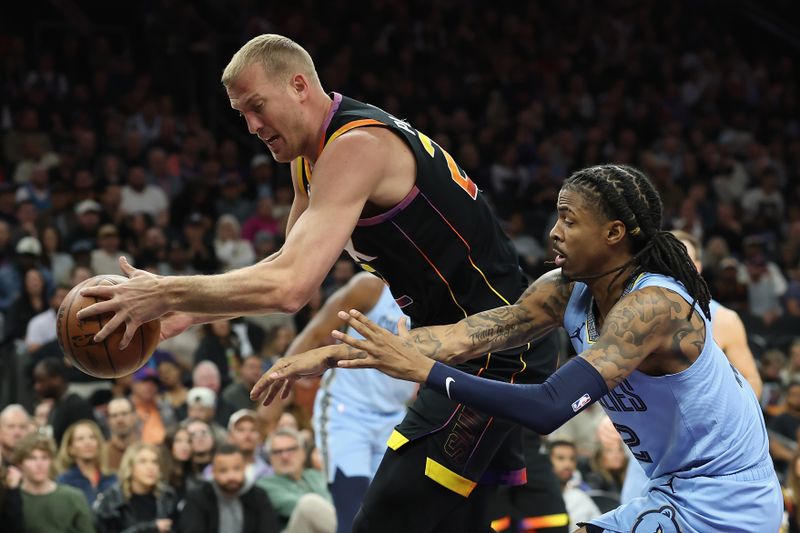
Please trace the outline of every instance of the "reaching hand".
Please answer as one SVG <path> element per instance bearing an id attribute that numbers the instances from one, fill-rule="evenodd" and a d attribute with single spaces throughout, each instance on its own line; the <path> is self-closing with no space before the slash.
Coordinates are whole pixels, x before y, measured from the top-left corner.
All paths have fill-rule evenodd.
<path id="1" fill-rule="evenodd" d="M 22 474 L 20 470 L 16 467 L 12 466 L 8 466 L 6 473 L 6 477 L 5 482 L 6 487 L 10 489 L 15 489 L 19 487 L 22 479 Z"/>
<path id="2" fill-rule="evenodd" d="M 374 323 L 354 308 L 348 312 L 339 312 L 338 316 L 365 338 L 357 339 L 338 331 L 333 331 L 331 335 L 344 343 L 365 353 L 352 358 L 338 361 L 338 366 L 342 368 L 375 368 L 392 377 L 421 383 L 425 381 L 435 362 L 423 354 L 411 339 L 404 318 L 399 321 L 398 326 L 399 335 L 395 335 Z"/>
<path id="3" fill-rule="evenodd" d="M 161 317 L 160 341 L 162 341 L 176 336 L 183 332 L 194 324 L 194 316 L 178 313 L 169 313 Z"/>
<path id="4" fill-rule="evenodd" d="M 126 327 L 119 349 L 124 349 L 131 341 L 139 326 L 151 320 L 159 318 L 167 312 L 166 306 L 162 299 L 163 293 L 159 283 L 162 277 L 132 267 L 124 257 L 120 257 L 119 262 L 122 272 L 130 278 L 126 283 L 81 288 L 80 295 L 87 297 L 94 297 L 104 300 L 91 305 L 79 311 L 77 315 L 79 320 L 86 320 L 93 316 L 113 312 L 113 316 L 94 337 L 94 342 L 101 342 L 124 323 Z"/>
<path id="5" fill-rule="evenodd" d="M 255 401 L 264 396 L 262 403 L 267 406 L 280 394 L 281 399 L 287 399 L 292 389 L 294 382 L 303 377 L 319 376 L 326 370 L 335 366 L 337 361 L 343 357 L 347 352 L 351 351 L 348 346 L 336 345 L 316 349 L 303 353 L 282 357 L 262 376 L 252 389 L 250 395 L 251 399 Z"/>

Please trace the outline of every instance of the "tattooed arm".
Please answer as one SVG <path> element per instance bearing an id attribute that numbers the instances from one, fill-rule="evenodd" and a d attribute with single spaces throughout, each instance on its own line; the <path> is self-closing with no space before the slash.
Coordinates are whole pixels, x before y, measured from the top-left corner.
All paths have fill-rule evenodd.
<path id="1" fill-rule="evenodd" d="M 350 325 L 364 335 L 366 340 L 353 345 L 370 353 L 366 358 L 339 362 L 339 366 L 356 367 L 374 367 L 394 377 L 422 382 L 454 401 L 466 404 L 483 412 L 521 423 L 542 434 L 551 432 L 616 386 L 636 368 L 645 365 L 648 373 L 653 374 L 677 372 L 689 366 L 701 353 L 705 336 L 705 324 L 695 312 L 689 317 L 689 304 L 678 295 L 660 287 L 649 287 L 634 292 L 623 298 L 609 312 L 599 338 L 591 347 L 562 366 L 542 384 L 513 384 L 481 378 L 432 361 L 411 347 L 395 343 L 382 343 L 385 331 L 359 319 L 350 321 Z"/>
<path id="2" fill-rule="evenodd" d="M 515 304 L 486 311 L 472 315 L 453 325 L 415 328 L 407 333 L 401 329 L 400 336 L 392 339 L 390 335 L 377 335 L 378 328 L 372 328 L 373 340 L 387 346 L 395 342 L 397 350 L 412 349 L 431 359 L 451 364 L 462 362 L 488 353 L 517 347 L 538 339 L 562 325 L 564 313 L 573 285 L 561 277 L 560 270 L 554 270 L 544 275 L 531 284 Z M 357 340 L 340 333 L 333 333 L 335 337 L 367 353 L 366 343 L 354 344 Z M 352 317 L 342 315 L 353 327 L 368 320 L 359 313 L 351 312 Z M 380 349 L 372 345 L 370 349 Z"/>
<path id="3" fill-rule="evenodd" d="M 654 375 L 679 372 L 691 365 L 703 349 L 705 337 L 705 324 L 696 312 L 687 320 L 690 309 L 689 303 L 676 293 L 660 287 L 648 287 L 630 293 L 615 304 L 606 318 L 598 340 L 579 355 L 587 360 L 601 375 L 610 389 L 615 387 L 638 367 L 646 363 L 648 372 Z M 647 360 L 650 354 L 659 354 L 658 358 Z"/>

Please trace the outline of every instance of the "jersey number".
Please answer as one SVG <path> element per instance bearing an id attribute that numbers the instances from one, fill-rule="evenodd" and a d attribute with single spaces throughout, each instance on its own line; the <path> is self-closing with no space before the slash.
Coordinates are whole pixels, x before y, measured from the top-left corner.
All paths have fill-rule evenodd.
<path id="1" fill-rule="evenodd" d="M 417 132 L 419 140 L 432 158 L 435 154 L 435 148 L 438 148 L 442 153 L 446 161 L 451 174 L 453 181 L 463 189 L 474 201 L 477 197 L 478 189 L 474 182 L 468 177 L 464 171 L 460 169 L 451 155 L 432 140 L 421 132 Z"/>
<path id="2" fill-rule="evenodd" d="M 641 444 L 641 442 L 639 438 L 631 428 L 627 426 L 615 423 L 614 426 L 617 430 L 622 438 L 625 445 L 627 445 L 636 459 L 642 462 L 649 463 L 653 462 L 652 458 L 647 451 L 637 451 L 633 449 Z"/>

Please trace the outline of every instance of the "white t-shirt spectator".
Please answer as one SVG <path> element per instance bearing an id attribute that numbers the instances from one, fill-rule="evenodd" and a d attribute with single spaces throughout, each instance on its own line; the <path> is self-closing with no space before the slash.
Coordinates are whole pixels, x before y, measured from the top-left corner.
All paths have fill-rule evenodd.
<path id="1" fill-rule="evenodd" d="M 154 217 L 168 208 L 168 199 L 163 190 L 156 186 L 152 185 L 146 185 L 142 191 L 137 191 L 126 185 L 121 189 L 121 200 L 120 209 L 126 213 L 130 214 L 137 213 L 147 213 Z"/>
<path id="2" fill-rule="evenodd" d="M 26 334 L 24 341 L 26 349 L 29 353 L 34 351 L 44 344 L 56 339 L 56 312 L 51 308 L 48 309 L 34 316 L 27 325 Z"/>

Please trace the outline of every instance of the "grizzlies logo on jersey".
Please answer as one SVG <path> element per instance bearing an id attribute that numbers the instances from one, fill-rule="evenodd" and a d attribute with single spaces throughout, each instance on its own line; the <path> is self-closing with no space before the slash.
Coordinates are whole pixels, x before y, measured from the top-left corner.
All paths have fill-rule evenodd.
<path id="1" fill-rule="evenodd" d="M 639 515 L 630 533 L 681 533 L 681 530 L 675 519 L 676 512 L 674 508 L 670 506 L 664 506 L 659 509 L 647 511 Z"/>

